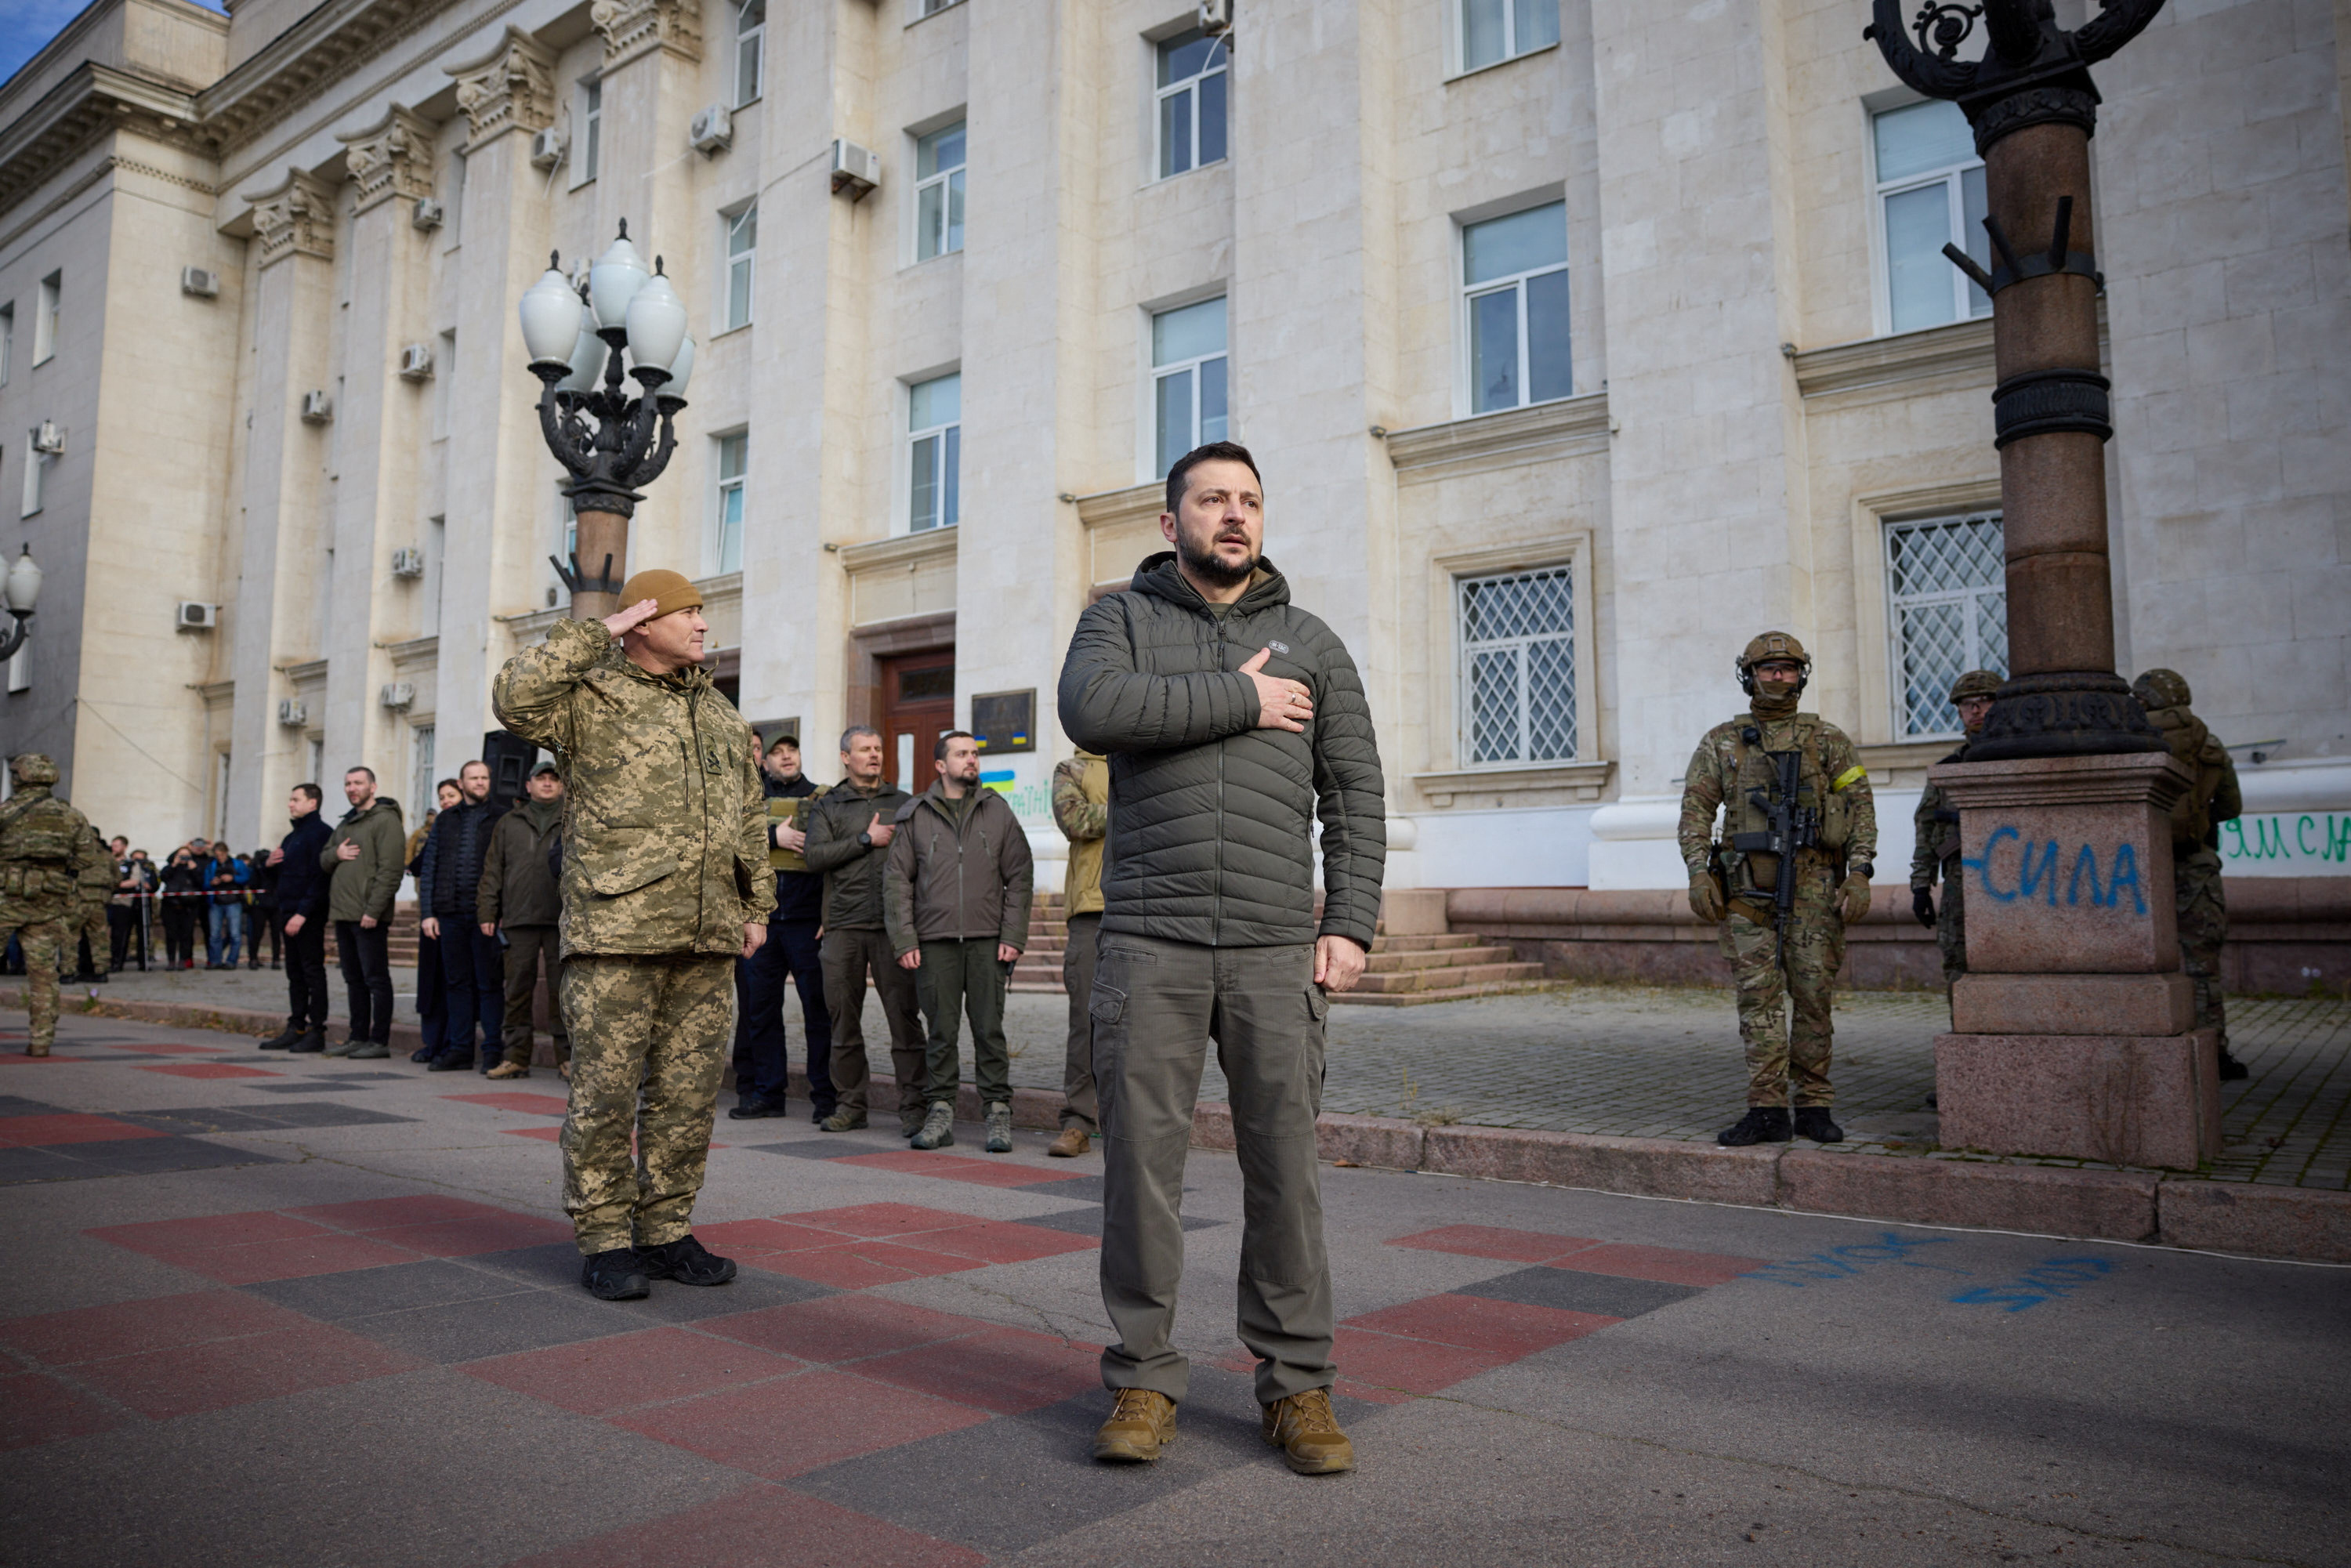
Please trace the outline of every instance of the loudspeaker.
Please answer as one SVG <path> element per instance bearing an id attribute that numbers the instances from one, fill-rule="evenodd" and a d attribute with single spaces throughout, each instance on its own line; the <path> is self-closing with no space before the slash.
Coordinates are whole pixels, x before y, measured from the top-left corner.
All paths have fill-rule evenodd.
<path id="1" fill-rule="evenodd" d="M 481 755 L 491 774 L 491 800 L 500 810 L 510 809 L 524 798 L 527 779 L 538 754 L 536 745 L 509 732 L 501 730 L 486 733 Z"/>

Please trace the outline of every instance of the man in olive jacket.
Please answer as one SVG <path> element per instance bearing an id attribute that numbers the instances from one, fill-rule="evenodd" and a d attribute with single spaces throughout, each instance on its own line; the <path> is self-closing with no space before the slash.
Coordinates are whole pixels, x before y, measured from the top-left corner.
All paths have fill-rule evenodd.
<path id="1" fill-rule="evenodd" d="M 704 1178 L 716 1103 L 735 1019 L 734 965 L 762 944 L 774 895 L 764 841 L 766 811 L 750 728 L 700 667 L 706 629 L 700 593 L 680 573 L 653 570 L 632 575 L 621 594 L 625 608 L 601 621 L 559 621 L 543 644 L 510 658 L 493 684 L 494 710 L 508 730 L 559 755 L 565 773 L 559 1004 L 572 1030 L 574 1055 L 569 1113 L 561 1135 L 567 1211 L 573 1219 L 587 1289 L 605 1301 L 643 1297 L 654 1278 L 716 1286 L 735 1278 L 735 1263 L 711 1255 L 691 1233 L 691 1212 Z"/>
<path id="2" fill-rule="evenodd" d="M 1102 598 L 1081 615 L 1059 684 L 1060 721 L 1074 743 L 1111 758 L 1110 849 L 1092 1008 L 1105 1160 L 1101 1275 L 1105 1304 L 1120 1340 L 1102 1354 L 1103 1380 L 1118 1396 L 1093 1448 L 1102 1460 L 1153 1460 L 1170 1437 L 1189 1368 L 1169 1340 L 1182 1267 L 1181 1180 L 1208 1036 L 1217 1039 L 1245 1186 L 1238 1333 L 1255 1355 L 1264 1436 L 1301 1474 L 1352 1469 L 1353 1449 L 1330 1410 L 1333 1300 L 1322 1227 L 1316 1140 L 1329 992 L 1348 990 L 1362 974 L 1378 916 L 1384 857 L 1383 778 L 1361 679 L 1343 643 L 1322 622 L 1290 603 L 1287 581 L 1261 555 L 1263 493 L 1248 451 L 1220 442 L 1193 451 L 1170 470 L 1162 533 L 1176 549 L 1144 559 L 1126 591 Z M 1325 903 L 1317 924 L 1311 824 L 1320 809 Z"/>
<path id="3" fill-rule="evenodd" d="M 561 905 L 549 852 L 561 830 L 563 785 L 556 765 L 541 761 L 526 782 L 526 801 L 497 818 L 490 829 L 476 894 L 475 915 L 485 937 L 504 936 L 503 1060 L 486 1074 L 496 1079 L 528 1077 L 534 1050 L 533 1018 L 537 987 L 543 965 L 549 986 L 554 1052 L 567 1077 L 570 1049 L 559 999 L 559 927 Z"/>
<path id="4" fill-rule="evenodd" d="M 888 1019 L 902 1136 L 914 1137 L 925 1121 L 928 1073 L 914 975 L 899 967 L 886 937 L 883 888 L 888 852 L 896 831 L 894 817 L 912 797 L 883 779 L 883 744 L 878 731 L 855 725 L 843 733 L 840 755 L 844 781 L 810 804 L 803 856 L 810 870 L 824 877 L 821 965 L 831 1040 L 831 1078 L 838 1097 L 835 1111 L 818 1124 L 830 1133 L 866 1127 L 870 1078 L 862 1019 L 869 974 Z"/>
<path id="5" fill-rule="evenodd" d="M 914 971 L 928 1023 L 928 1111 L 913 1145 L 925 1150 L 949 1146 L 959 1078 L 958 1013 L 967 1013 L 974 1032 L 976 1077 L 985 1115 L 988 1153 L 1011 1153 L 1009 1055 L 1002 1027 L 1007 972 L 1026 946 L 1033 883 L 1033 856 L 1024 830 L 1000 793 L 980 787 L 977 743 L 969 732 L 955 731 L 934 743 L 937 778 L 930 789 L 899 810 L 885 873 L 885 922 L 900 967 Z"/>
<path id="6" fill-rule="evenodd" d="M 330 876 L 327 915 L 335 925 L 340 965 L 346 983 L 350 1027 L 348 1048 L 329 1048 L 335 1053 L 363 1060 L 388 1058 L 393 1008 L 388 946 L 393 904 L 404 869 L 404 837 L 398 802 L 377 795 L 377 779 L 371 769 L 362 766 L 347 770 L 342 783 L 350 808 L 319 853 L 319 869 Z"/>

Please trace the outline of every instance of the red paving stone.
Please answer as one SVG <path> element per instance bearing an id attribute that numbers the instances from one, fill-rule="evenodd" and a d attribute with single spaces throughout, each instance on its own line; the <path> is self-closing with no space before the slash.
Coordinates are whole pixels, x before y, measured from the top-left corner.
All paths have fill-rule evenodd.
<path id="1" fill-rule="evenodd" d="M 842 1373 L 814 1371 L 755 1385 L 665 1405 L 611 1418 L 612 1424 L 758 1476 L 783 1479 L 837 1462 L 978 1424 L 990 1418 L 985 1411 Z"/>
<path id="2" fill-rule="evenodd" d="M 842 1290 L 852 1291 L 985 1267 L 980 1261 L 881 1241 L 859 1241 L 824 1249 L 749 1255 L 745 1259 L 751 1266 Z"/>
<path id="3" fill-rule="evenodd" d="M 78 1366 L 75 1375 L 100 1392 L 149 1416 L 164 1419 L 382 1376 L 425 1364 L 355 1334 L 322 1323 L 308 1322 L 259 1334 L 112 1358 Z"/>
<path id="4" fill-rule="evenodd" d="M 227 1284 L 242 1285 L 359 1270 L 393 1263 L 416 1261 L 418 1253 L 360 1237 L 327 1233 L 313 1239 L 258 1243 L 227 1248 L 169 1249 L 162 1248 L 141 1249 L 163 1261 Z"/>
<path id="5" fill-rule="evenodd" d="M 983 1221 L 953 1229 L 922 1235 L 917 1239 L 923 1248 L 994 1264 L 1019 1262 L 1073 1252 L 1095 1250 L 1099 1244 L 1095 1238 L 1008 1222 Z"/>
<path id="6" fill-rule="evenodd" d="M 32 1056 L 25 1053 L 20 1050 L 11 1050 L 0 1054 L 0 1065 L 23 1065 L 26 1066 L 72 1062 L 89 1059 L 61 1055 Z"/>
<path id="7" fill-rule="evenodd" d="M 877 1239 L 904 1236 L 923 1231 L 970 1226 L 978 1221 L 972 1216 L 913 1205 L 884 1202 L 817 1211 L 779 1215 L 778 1219 L 860 1238 Z"/>
<path id="8" fill-rule="evenodd" d="M 278 1211 L 262 1210 L 142 1222 L 91 1229 L 84 1233 L 131 1249 L 152 1253 L 163 1249 L 179 1251 L 265 1241 L 314 1239 L 332 1233 L 321 1225 Z"/>
<path id="9" fill-rule="evenodd" d="M 0 1376 L 0 1410 L 6 1411 L 5 1421 L 0 1421 L 0 1450 L 26 1448 L 50 1441 L 103 1432 L 126 1422 L 128 1416 L 45 1375 L 27 1373 Z"/>
<path id="10" fill-rule="evenodd" d="M 431 1257 L 464 1257 L 572 1240 L 575 1228 L 567 1222 L 522 1214 L 507 1213 L 372 1231 L 366 1239 L 412 1249 Z"/>
<path id="11" fill-rule="evenodd" d="M 197 1062 L 192 1063 L 141 1064 L 135 1070 L 185 1078 L 208 1080 L 284 1076 L 270 1071 L 220 1062 Z"/>
<path id="12" fill-rule="evenodd" d="M 440 1096 L 444 1100 L 522 1113 L 550 1115 L 560 1117 L 568 1114 L 568 1102 L 565 1098 L 525 1092 L 494 1092 Z"/>
<path id="13" fill-rule="evenodd" d="M 302 1326 L 311 1319 L 239 1291 L 215 1291 L 126 1301 L 0 1322 L 0 1342 L 51 1365 L 68 1365 L 129 1354 L 162 1351 L 214 1341 Z"/>
<path id="14" fill-rule="evenodd" d="M 1538 1263 L 1600 1244 L 1594 1239 L 1475 1225 L 1459 1225 L 1445 1227 L 1390 1240 L 1385 1245 L 1514 1261 Z"/>
<path id="15" fill-rule="evenodd" d="M 823 1298 L 706 1320 L 696 1325 L 705 1331 L 815 1363 L 841 1363 L 906 1350 L 973 1333 L 987 1325 L 969 1319 L 880 1297 L 858 1296 Z"/>
<path id="16" fill-rule="evenodd" d="M 490 1359 L 461 1366 L 465 1374 L 584 1415 L 603 1416 L 635 1407 L 753 1384 L 804 1370 L 805 1363 L 736 1342 L 673 1327 L 667 1327 Z"/>
<path id="17" fill-rule="evenodd" d="M 1444 1343 L 1517 1359 L 1592 1333 L 1624 1320 L 1524 1303 L 1454 1294 L 1444 1294 L 1411 1301 L 1348 1320 L 1348 1326 Z"/>
<path id="18" fill-rule="evenodd" d="M 842 1234 L 771 1219 L 754 1219 L 696 1227 L 695 1232 L 706 1247 L 724 1255 L 745 1251 L 777 1252 L 840 1246 Z"/>
<path id="19" fill-rule="evenodd" d="M 1575 1253 L 1558 1266 L 1574 1270 L 1706 1288 L 1724 1283 L 1750 1270 L 1768 1266 L 1771 1260 L 1631 1244 L 1609 1244 Z"/>
<path id="20" fill-rule="evenodd" d="M 419 1195 L 298 1207 L 282 1211 L 309 1221 L 344 1231 L 365 1232 L 450 1220 L 480 1218 L 504 1218 L 513 1212 L 492 1205 L 436 1194 Z"/>
<path id="21" fill-rule="evenodd" d="M 1029 1331 L 1000 1326 L 986 1328 L 969 1336 L 858 1364 L 857 1374 L 1008 1415 L 1040 1408 L 1101 1388 L 1100 1346 L 1078 1345 Z"/>
<path id="22" fill-rule="evenodd" d="M 166 1136 L 161 1132 L 137 1126 L 102 1115 L 81 1113 L 55 1113 L 0 1118 L 0 1146 L 32 1147 Z"/>
<path id="23" fill-rule="evenodd" d="M 543 1126 L 500 1129 L 505 1134 L 535 1139 L 551 1143 L 559 1142 L 563 1129 L 559 1127 Z"/>
<path id="24" fill-rule="evenodd" d="M 1080 1172 L 1064 1176 L 1023 1166 L 909 1150 L 886 1152 L 845 1157 L 827 1162 L 833 1165 L 865 1167 L 1000 1187 L 1025 1186 L 1060 1179 L 1071 1179 Z"/>
<path id="25" fill-rule="evenodd" d="M 977 1552 L 780 1487 L 762 1485 L 716 1499 L 674 1514 L 639 1522 L 511 1563 L 508 1568 L 678 1568 L 681 1563 L 712 1568 L 836 1568 L 847 1562 L 860 1568 L 977 1568 L 987 1560 Z"/>
<path id="26" fill-rule="evenodd" d="M 1333 1354 L 1334 1364 L 1353 1381 L 1418 1394 L 1430 1394 L 1516 1359 L 1512 1355 L 1438 1343 L 1343 1325 L 1336 1332 Z"/>

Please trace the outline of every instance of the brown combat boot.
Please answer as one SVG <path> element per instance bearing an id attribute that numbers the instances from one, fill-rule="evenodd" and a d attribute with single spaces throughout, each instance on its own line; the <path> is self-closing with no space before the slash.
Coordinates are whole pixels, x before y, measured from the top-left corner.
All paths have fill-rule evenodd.
<path id="1" fill-rule="evenodd" d="M 1045 1152 L 1050 1156 L 1069 1158 L 1084 1155 L 1090 1151 L 1090 1136 L 1082 1128 L 1072 1125 L 1064 1128 Z"/>
<path id="2" fill-rule="evenodd" d="M 1176 1403 L 1165 1396 L 1151 1390 L 1130 1388 L 1118 1391 L 1111 1416 L 1096 1432 L 1092 1456 L 1098 1462 L 1134 1463 L 1155 1461 L 1176 1437 Z"/>
<path id="3" fill-rule="evenodd" d="M 1333 1474 L 1353 1469 L 1355 1462 L 1352 1444 L 1337 1423 L 1327 1389 L 1313 1389 L 1276 1401 L 1264 1407 L 1262 1433 L 1267 1444 L 1282 1448 L 1286 1462 L 1294 1472 L 1303 1475 Z"/>
<path id="4" fill-rule="evenodd" d="M 528 1065 L 507 1061 L 489 1070 L 486 1076 L 495 1080 L 506 1080 L 529 1077 L 530 1070 Z"/>

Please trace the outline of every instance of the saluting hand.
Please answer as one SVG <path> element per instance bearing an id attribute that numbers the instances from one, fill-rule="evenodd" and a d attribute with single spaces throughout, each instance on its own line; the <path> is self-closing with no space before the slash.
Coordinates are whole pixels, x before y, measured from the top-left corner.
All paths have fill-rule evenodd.
<path id="1" fill-rule="evenodd" d="M 602 622 L 616 639 L 647 621 L 655 617 L 658 611 L 658 601 L 649 597 L 601 619 Z"/>

